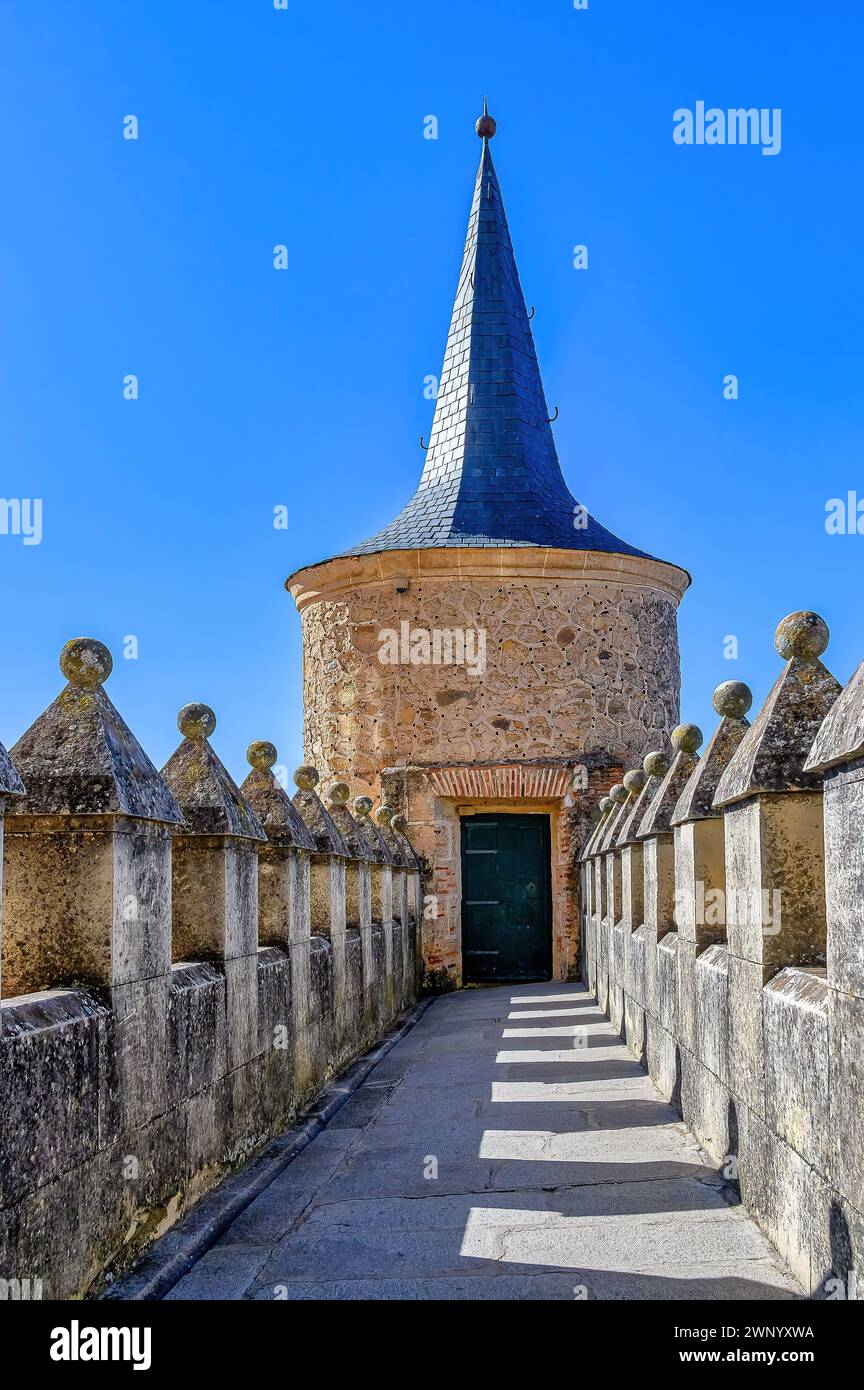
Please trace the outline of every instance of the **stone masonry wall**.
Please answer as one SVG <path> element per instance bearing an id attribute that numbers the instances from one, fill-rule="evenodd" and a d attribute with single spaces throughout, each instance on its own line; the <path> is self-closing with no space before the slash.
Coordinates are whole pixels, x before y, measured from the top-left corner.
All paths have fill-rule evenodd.
<path id="1" fill-rule="evenodd" d="M 591 553 L 506 549 L 397 552 L 334 560 L 301 572 L 288 583 L 303 618 L 305 755 L 339 777 L 347 767 L 376 796 L 384 773 L 387 796 L 407 817 L 413 842 L 428 865 L 422 953 L 429 987 L 458 987 L 462 980 L 460 817 L 478 809 L 549 814 L 552 837 L 554 977 L 568 980 L 578 969 L 579 923 L 570 886 L 573 836 L 581 837 L 588 808 L 611 773 L 646 753 L 677 720 L 680 685 L 676 610 L 685 576 L 660 562 Z M 484 634 L 483 662 L 450 663 L 428 659 L 435 634 Z M 544 777 L 562 769 L 570 773 L 553 791 Z M 448 769 L 451 783 L 443 785 L 436 773 Z"/>
<path id="2" fill-rule="evenodd" d="M 348 769 L 375 795 L 380 768 L 397 766 L 589 756 L 601 752 L 620 759 L 640 757 L 677 719 L 679 680 L 675 602 L 633 586 L 566 580 L 464 578 L 455 573 L 453 578 L 412 580 L 409 590 L 398 594 L 391 582 L 359 587 L 303 607 L 305 745 L 308 759 L 340 776 Z M 401 623 L 414 630 L 483 630 L 486 635 L 486 667 L 481 674 L 470 675 L 465 666 L 380 662 L 381 632 L 401 632 Z"/>
<path id="3" fill-rule="evenodd" d="M 266 741 L 249 745 L 250 774 L 239 789 L 209 744 L 216 717 L 203 705 L 186 706 L 178 721 L 184 739 L 159 774 L 101 688 L 112 666 L 106 647 L 78 638 L 64 648 L 61 666 L 70 683 L 8 755 L 0 745 L 0 810 L 2 1023 L 0 1049 L 0 1286 L 45 1298 L 80 1297 L 102 1288 L 213 1185 L 287 1125 L 333 1075 L 380 1036 L 417 994 L 418 865 L 399 821 L 382 807 L 375 825 L 362 798 L 352 817 L 344 783 L 330 788 L 328 807 L 318 798 L 314 768 L 299 768 L 293 801 L 272 776 L 277 749 Z"/>
<path id="4" fill-rule="evenodd" d="M 601 819 L 582 853 L 583 977 L 627 1043 L 729 1181 L 800 1280 L 818 1298 L 859 1299 L 864 1271 L 864 662 L 843 690 L 818 658 L 828 642 L 827 628 L 815 614 L 798 613 L 781 622 L 774 641 L 786 664 L 752 726 L 746 719 L 751 694 L 741 682 L 725 682 L 713 697 L 721 721 L 702 757 L 696 757 L 702 733 L 690 724 L 673 731 L 674 761 L 653 753 L 601 802 Z"/>

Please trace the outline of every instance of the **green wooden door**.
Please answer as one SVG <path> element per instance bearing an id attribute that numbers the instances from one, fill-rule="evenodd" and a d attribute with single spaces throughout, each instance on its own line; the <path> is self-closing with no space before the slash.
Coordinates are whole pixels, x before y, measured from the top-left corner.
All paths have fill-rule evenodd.
<path id="1" fill-rule="evenodd" d="M 551 888 L 549 819 L 546 815 L 487 814 L 463 817 L 461 824 L 463 974 L 466 982 L 535 981 L 548 979 L 551 974 Z"/>

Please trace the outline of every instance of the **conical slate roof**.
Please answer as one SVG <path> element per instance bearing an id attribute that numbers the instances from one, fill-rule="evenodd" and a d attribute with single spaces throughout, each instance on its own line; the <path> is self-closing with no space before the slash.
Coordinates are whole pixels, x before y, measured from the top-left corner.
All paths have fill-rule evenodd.
<path id="1" fill-rule="evenodd" d="M 477 124 L 483 143 L 425 467 L 417 491 L 391 524 L 345 554 L 355 556 L 390 550 L 447 547 L 512 547 L 535 546 L 598 551 L 652 558 L 609 532 L 581 508 L 565 483 L 558 460 L 529 320 L 489 142 L 496 126 L 487 113 Z"/>

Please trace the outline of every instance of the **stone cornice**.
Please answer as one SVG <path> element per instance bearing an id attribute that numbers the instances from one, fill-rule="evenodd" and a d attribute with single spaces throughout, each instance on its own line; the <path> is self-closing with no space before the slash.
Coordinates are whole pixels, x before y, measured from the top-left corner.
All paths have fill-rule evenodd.
<path id="1" fill-rule="evenodd" d="M 553 549 L 544 547 L 442 548 L 435 549 L 395 550 L 368 555 L 340 557 L 296 570 L 284 583 L 300 611 L 323 600 L 338 599 L 342 594 L 404 580 L 474 580 L 478 579 L 580 581 L 650 591 L 677 605 L 691 580 L 686 571 L 665 562 L 636 556 L 595 551 Z"/>

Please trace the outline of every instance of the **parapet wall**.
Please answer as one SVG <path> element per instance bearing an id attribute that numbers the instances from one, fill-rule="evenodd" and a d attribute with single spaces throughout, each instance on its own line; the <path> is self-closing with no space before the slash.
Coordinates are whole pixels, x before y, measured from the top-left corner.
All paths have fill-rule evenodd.
<path id="1" fill-rule="evenodd" d="M 689 724 L 672 732 L 673 760 L 654 752 L 601 802 L 601 817 L 581 856 L 583 977 L 632 1051 L 727 1178 L 739 1184 L 742 1200 L 805 1287 L 824 1298 L 856 1298 L 864 1262 L 864 662 L 843 690 L 819 659 L 828 642 L 827 628 L 815 614 L 793 614 L 779 625 L 774 643 L 786 663 L 756 720 L 749 725 L 750 691 L 739 681 L 719 686 L 713 700 L 722 721 L 700 758 L 701 731 Z"/>
<path id="2" fill-rule="evenodd" d="M 230 1170 L 285 1127 L 332 1075 L 380 1036 L 417 994 L 420 871 L 401 818 L 361 797 L 349 812 L 347 784 L 331 786 L 326 807 L 317 795 L 315 768 L 299 768 L 293 801 L 272 776 L 277 750 L 266 741 L 249 745 L 250 775 L 238 789 L 208 743 L 216 722 L 207 705 L 187 705 L 177 720 L 184 739 L 160 775 L 101 688 L 112 667 L 106 647 L 77 638 L 60 657 L 69 684 L 8 755 L 0 745 L 0 789 L 2 1032 L 0 1036 L 0 1285 L 13 1296 L 76 1297 L 98 1290 Z"/>

